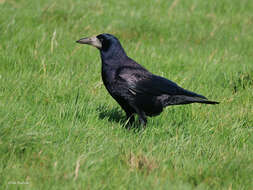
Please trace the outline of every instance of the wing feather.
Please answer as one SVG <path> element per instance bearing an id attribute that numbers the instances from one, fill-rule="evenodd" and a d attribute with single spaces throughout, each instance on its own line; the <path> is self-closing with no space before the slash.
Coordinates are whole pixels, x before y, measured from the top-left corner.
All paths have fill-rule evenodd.
<path id="1" fill-rule="evenodd" d="M 130 92 L 135 95 L 143 95 L 145 94 L 155 96 L 160 96 L 165 94 L 172 95 L 182 95 L 194 97 L 198 97 L 204 99 L 206 99 L 206 97 L 184 89 L 173 82 L 169 80 L 162 77 L 158 76 L 152 74 L 146 70 L 144 70 L 133 68 L 125 68 L 127 69 L 122 69 L 120 73 L 119 72 L 119 77 L 126 82 Z"/>

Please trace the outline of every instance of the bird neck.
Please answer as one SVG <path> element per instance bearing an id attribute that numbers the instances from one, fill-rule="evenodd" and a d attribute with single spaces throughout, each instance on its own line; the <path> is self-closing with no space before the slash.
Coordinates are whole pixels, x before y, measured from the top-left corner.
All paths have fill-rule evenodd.
<path id="1" fill-rule="evenodd" d="M 127 58 L 127 56 L 124 50 L 121 46 L 120 44 L 117 46 L 112 46 L 105 50 L 101 49 L 103 50 L 100 51 L 101 59 L 103 63 L 108 65 L 117 64 L 121 61 Z"/>

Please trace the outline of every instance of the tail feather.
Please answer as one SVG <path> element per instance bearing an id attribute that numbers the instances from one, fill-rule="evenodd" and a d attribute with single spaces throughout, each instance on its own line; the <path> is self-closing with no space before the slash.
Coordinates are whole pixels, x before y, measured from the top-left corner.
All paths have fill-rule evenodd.
<path id="1" fill-rule="evenodd" d="M 203 103 L 203 104 L 219 104 L 219 102 L 216 102 L 216 101 L 210 101 L 210 100 L 196 100 L 195 102 L 197 103 Z M 193 102 L 194 103 L 194 102 Z"/>
<path id="2" fill-rule="evenodd" d="M 188 97 L 188 96 L 191 97 L 197 97 L 203 99 L 208 99 L 204 96 L 191 91 L 184 89 L 183 94 L 179 94 L 182 96 L 184 95 Z"/>
<path id="3" fill-rule="evenodd" d="M 173 96 L 161 97 L 161 101 L 164 107 L 171 105 L 175 105 L 188 104 L 195 103 L 212 104 L 219 104 L 219 102 L 213 101 L 212 101 L 198 97 L 194 97 L 182 95 L 176 95 L 178 96 Z"/>

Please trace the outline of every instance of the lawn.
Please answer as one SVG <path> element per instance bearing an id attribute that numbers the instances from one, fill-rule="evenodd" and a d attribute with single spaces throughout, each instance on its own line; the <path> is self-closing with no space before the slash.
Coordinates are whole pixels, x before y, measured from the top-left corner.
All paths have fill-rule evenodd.
<path id="1" fill-rule="evenodd" d="M 0 178 L 0 189 L 134 189 L 173 189 L 178 190 L 205 189 L 253 189 L 253 5 L 252 0 L 184 0 L 122 1 L 110 0 L 106 1 L 56 0 L 0 0 Z M 159 116 L 148 119 L 147 129 L 139 131 L 124 129 L 125 121 L 125 114 L 107 92 L 101 80 L 101 64 L 99 52 L 95 48 L 74 43 L 77 39 L 101 33 L 110 33 L 118 37 L 129 56 L 154 73 L 170 79 L 185 88 L 206 96 L 211 100 L 221 101 L 219 105 L 203 105 L 197 104 L 169 107 Z"/>

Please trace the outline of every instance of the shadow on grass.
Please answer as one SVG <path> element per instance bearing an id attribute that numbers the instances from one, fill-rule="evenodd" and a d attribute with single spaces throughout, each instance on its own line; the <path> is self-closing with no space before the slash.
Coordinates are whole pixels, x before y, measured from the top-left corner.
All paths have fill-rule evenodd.
<path id="1" fill-rule="evenodd" d="M 115 107 L 111 109 L 103 105 L 101 105 L 96 109 L 99 113 L 99 119 L 106 119 L 110 122 L 116 122 L 120 124 L 124 128 L 127 130 L 130 130 L 134 132 L 134 133 L 138 133 L 142 131 L 143 131 L 143 129 L 140 125 L 138 121 L 135 121 L 132 125 L 128 125 L 127 122 L 128 121 L 125 115 L 123 114 L 122 113 L 119 108 Z"/>
<path id="2" fill-rule="evenodd" d="M 103 105 L 102 105 L 98 107 L 97 110 L 99 113 L 99 118 L 102 119 L 106 119 L 106 118 L 111 122 L 115 122 L 123 124 L 125 121 L 126 123 L 126 117 L 120 112 L 118 108 L 115 107 L 115 108 L 110 109 L 107 107 Z"/>

